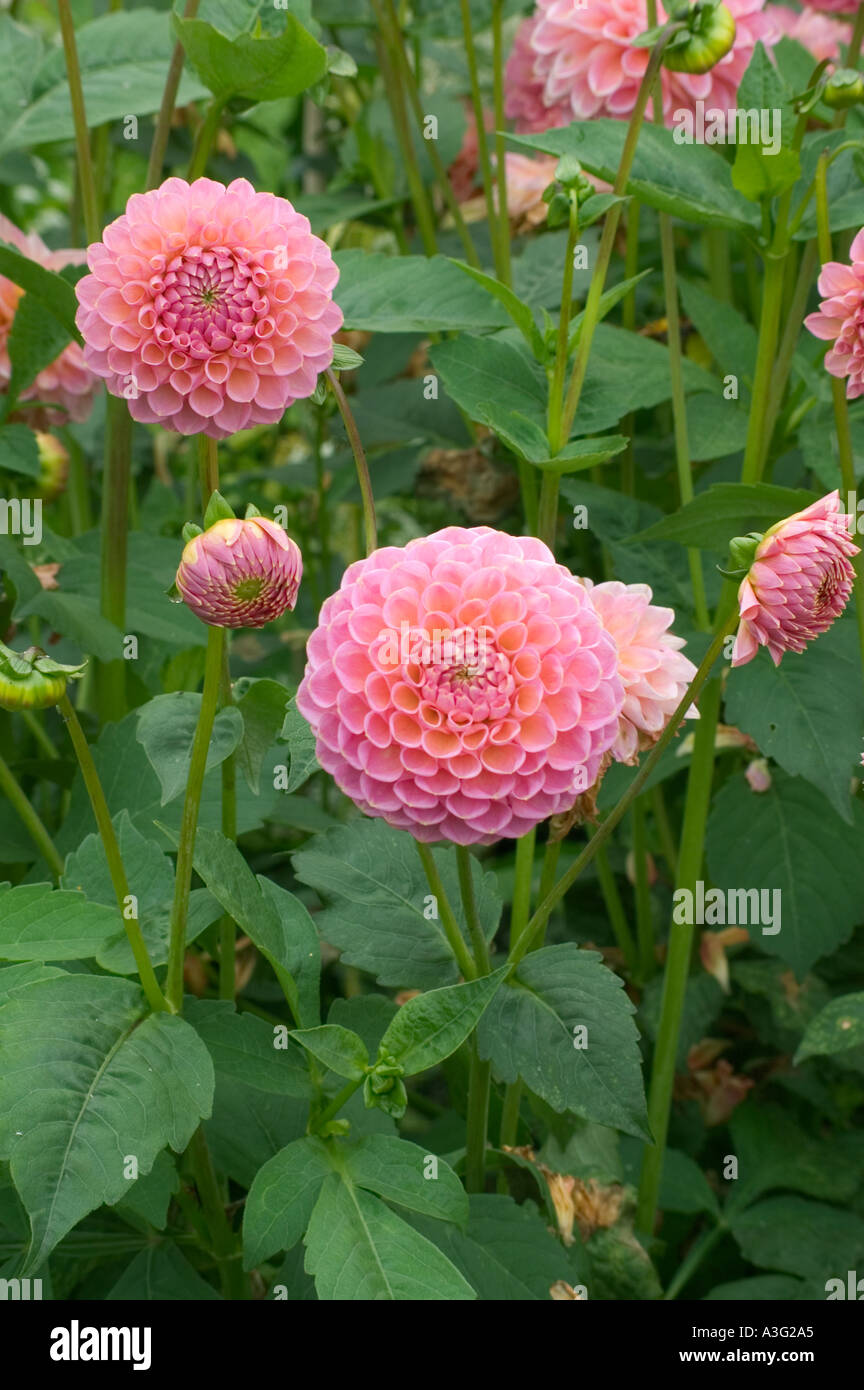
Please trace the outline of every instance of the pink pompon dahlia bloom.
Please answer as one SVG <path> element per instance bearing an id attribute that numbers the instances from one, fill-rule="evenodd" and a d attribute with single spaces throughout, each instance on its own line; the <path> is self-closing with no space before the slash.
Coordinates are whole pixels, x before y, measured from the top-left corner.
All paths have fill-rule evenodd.
<path id="1" fill-rule="evenodd" d="M 740 622 L 733 650 L 732 666 L 744 665 L 754 658 L 760 645 L 766 646 L 776 666 L 785 651 L 802 652 L 808 643 L 826 631 L 843 610 L 852 592 L 855 575 L 851 559 L 860 549 L 847 531 L 852 518 L 843 511 L 836 489 L 804 510 L 781 521 L 767 531 L 757 545 L 751 566 L 738 591 Z"/>
<path id="2" fill-rule="evenodd" d="M 84 354 L 78 343 L 68 344 L 54 361 L 40 371 L 30 386 L 20 394 L 19 404 L 23 405 L 29 402 L 45 402 L 45 408 L 39 410 L 27 409 L 25 419 L 35 427 L 66 423 L 66 418 L 82 423 L 90 413 L 97 380 L 85 363 Z M 37 234 L 24 234 L 8 219 L 0 214 L 0 239 L 49 270 L 60 271 L 66 266 L 83 264 L 87 253 L 82 250 L 66 250 L 50 251 Z M 6 389 L 12 376 L 8 342 L 18 305 L 24 291 L 6 277 L 0 276 L 0 390 Z"/>
<path id="3" fill-rule="evenodd" d="M 823 265 L 818 280 L 818 291 L 824 297 L 817 311 L 805 317 L 804 324 L 815 337 L 834 343 L 824 357 L 824 366 L 834 376 L 847 381 L 846 397 L 852 399 L 864 394 L 864 228 L 853 239 L 850 249 L 851 265 L 828 261 Z"/>
<path id="4" fill-rule="evenodd" d="M 617 580 L 596 584 L 584 580 L 605 629 L 615 641 L 618 654 L 618 672 L 626 692 L 617 737 L 612 749 L 614 759 L 634 765 L 640 752 L 656 743 L 696 673 L 696 666 L 681 652 L 686 642 L 668 630 L 675 617 L 673 609 L 652 605 L 652 589 L 646 584 L 625 584 Z M 697 708 L 691 704 L 685 718 L 698 718 Z"/>
<path id="5" fill-rule="evenodd" d="M 318 761 L 363 811 L 409 831 L 420 841 L 450 840 L 464 845 L 520 836 L 547 817 L 569 809 L 577 795 L 596 780 L 602 757 L 615 741 L 624 695 L 613 641 L 605 631 L 585 589 L 537 538 L 510 536 L 487 527 L 467 528 L 452 526 L 399 547 L 385 547 L 347 568 L 339 591 L 326 600 L 307 648 L 307 665 L 296 703 L 316 734 Z"/>
<path id="6" fill-rule="evenodd" d="M 277 523 L 261 515 L 244 519 L 222 519 L 188 542 L 184 549 L 176 577 L 177 588 L 185 604 L 207 625 L 231 628 L 259 628 L 294 608 L 302 574 L 302 557 L 298 546 Z"/>
<path id="7" fill-rule="evenodd" d="M 849 45 L 853 27 L 841 19 L 832 19 L 819 10 L 829 7 L 806 7 L 798 12 L 785 5 L 771 5 L 770 14 L 782 31 L 782 35 L 798 42 L 809 51 L 817 62 L 827 59 L 837 60 L 841 57 L 840 44 Z"/>
<path id="8" fill-rule="evenodd" d="M 290 404 L 313 393 L 319 375 L 333 360 L 333 336 L 342 324 L 342 314 L 331 298 L 339 274 L 327 245 L 311 233 L 309 223 L 288 201 L 269 193 L 259 193 L 243 178 L 226 185 L 203 177 L 191 183 L 172 177 L 155 190 L 130 197 L 125 213 L 104 229 L 103 241 L 88 247 L 90 274 L 78 282 L 78 324 L 85 340 L 87 364 L 105 380 L 111 393 L 126 398 L 134 420 L 157 423 L 183 434 L 203 433 L 218 440 L 246 427 L 277 422 Z"/>
<path id="9" fill-rule="evenodd" d="M 530 133 L 600 116 L 626 118 L 631 115 L 648 61 L 649 49 L 633 47 L 631 41 L 649 27 L 645 0 L 537 0 L 537 10 L 518 29 L 506 71 L 507 98 L 506 111 L 518 131 Z M 735 106 L 738 86 L 759 40 L 770 47 L 781 34 L 763 0 L 723 0 L 736 23 L 734 46 L 705 74 L 690 74 L 662 69 L 663 106 L 667 124 L 676 110 L 694 111 L 697 99 L 723 112 Z M 658 6 L 658 23 L 666 18 L 662 4 Z"/>

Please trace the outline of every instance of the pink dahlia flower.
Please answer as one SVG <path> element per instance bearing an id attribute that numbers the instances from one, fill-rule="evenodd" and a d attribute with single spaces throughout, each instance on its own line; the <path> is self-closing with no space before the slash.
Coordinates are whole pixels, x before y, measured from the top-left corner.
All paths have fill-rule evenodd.
<path id="1" fill-rule="evenodd" d="M 522 835 L 542 820 L 570 808 L 576 795 L 595 782 L 602 757 L 615 740 L 624 694 L 617 672 L 615 644 L 605 631 L 585 589 L 537 538 L 512 536 L 487 528 L 449 527 L 401 547 L 385 547 L 347 568 L 339 591 L 326 600 L 307 648 L 308 662 L 296 703 L 316 734 L 318 761 L 363 811 L 409 831 L 420 841 L 450 840 L 466 845 Z"/>
<path id="2" fill-rule="evenodd" d="M 183 601 L 207 625 L 232 628 L 259 628 L 294 608 L 302 574 L 302 555 L 297 545 L 278 524 L 268 518 L 257 516 L 244 519 L 222 519 L 186 544 L 176 576 L 176 584 Z"/>
<path id="3" fill-rule="evenodd" d="M 804 319 L 805 325 L 815 337 L 834 343 L 824 357 L 825 368 L 836 377 L 847 380 L 846 395 L 850 400 L 864 394 L 864 228 L 855 236 L 850 248 L 851 265 L 828 261 L 823 265 L 818 280 L 818 292 L 824 296 L 818 310 Z"/>
<path id="4" fill-rule="evenodd" d="M 606 630 L 615 642 L 618 654 L 618 672 L 624 687 L 625 697 L 617 736 L 612 751 L 616 760 L 631 764 L 638 762 L 638 753 L 656 743 L 696 673 L 696 666 L 681 652 L 686 642 L 668 630 L 675 617 L 674 610 L 651 604 L 652 590 L 648 585 L 610 581 L 594 585 L 586 580 L 594 606 Z M 698 718 L 697 708 L 692 704 L 685 717 Z"/>
<path id="5" fill-rule="evenodd" d="M 333 336 L 342 324 L 342 314 L 331 298 L 339 274 L 326 243 L 311 234 L 309 223 L 289 202 L 269 193 L 257 193 L 244 178 L 227 186 L 203 177 L 190 184 L 173 177 L 156 190 L 131 196 L 124 214 L 105 229 L 102 241 L 87 248 L 91 274 L 78 281 L 78 325 L 86 342 L 86 360 L 113 394 L 126 397 L 134 420 L 161 424 L 182 434 L 202 433 L 217 440 L 249 426 L 276 422 L 293 402 L 310 395 L 333 356 Z"/>
<path id="6" fill-rule="evenodd" d="M 67 418 L 77 422 L 85 421 L 90 411 L 97 380 L 85 363 L 84 353 L 77 343 L 69 343 L 54 361 L 40 371 L 31 385 L 21 393 L 19 400 L 22 404 L 33 401 L 45 402 L 46 410 L 27 410 L 26 420 L 34 426 L 64 423 Z M 59 271 L 67 265 L 80 265 L 87 259 L 84 250 L 62 250 L 51 252 L 36 233 L 24 234 L 7 218 L 0 214 L 0 239 L 49 270 Z M 0 275 L 0 390 L 6 390 L 11 378 L 11 363 L 8 348 L 8 342 L 18 304 L 24 291 L 10 280 Z M 46 407 L 59 406 L 59 410 Z"/>
<path id="7" fill-rule="evenodd" d="M 856 11 L 858 7 L 857 0 L 810 0 L 810 6 L 815 9 L 828 13 L 834 13 L 844 15 L 853 15 Z"/>
<path id="8" fill-rule="evenodd" d="M 507 68 L 507 113 L 521 132 L 535 132 L 599 116 L 626 118 L 631 115 L 649 58 L 649 49 L 632 47 L 632 40 L 648 28 L 646 0 L 594 0 L 580 4 L 575 0 L 537 0 L 537 10 L 518 30 Z M 724 0 L 737 26 L 733 47 L 709 72 L 699 75 L 662 69 L 663 108 L 668 124 L 675 110 L 695 111 L 696 100 L 724 112 L 736 104 L 737 89 L 750 60 L 757 40 L 771 46 L 781 35 L 771 16 L 771 7 L 763 11 L 763 0 Z M 658 20 L 662 23 L 666 16 L 662 5 L 658 5 Z"/>
<path id="9" fill-rule="evenodd" d="M 811 53 L 817 62 L 827 59 L 840 59 L 840 44 L 849 45 L 853 26 L 842 21 L 826 17 L 820 10 L 828 10 L 828 6 L 806 7 L 800 11 L 796 11 L 785 5 L 771 5 L 770 11 L 771 16 L 782 31 L 782 35 L 797 41 Z"/>
<path id="10" fill-rule="evenodd" d="M 761 644 L 767 647 L 776 666 L 786 651 L 802 652 L 808 643 L 827 630 L 844 608 L 850 596 L 855 576 L 851 558 L 860 551 L 847 531 L 853 518 L 844 513 L 836 490 L 804 510 L 777 523 L 759 540 L 750 569 L 740 586 L 738 595 L 740 620 L 732 657 L 733 666 L 743 665 L 752 660 Z"/>

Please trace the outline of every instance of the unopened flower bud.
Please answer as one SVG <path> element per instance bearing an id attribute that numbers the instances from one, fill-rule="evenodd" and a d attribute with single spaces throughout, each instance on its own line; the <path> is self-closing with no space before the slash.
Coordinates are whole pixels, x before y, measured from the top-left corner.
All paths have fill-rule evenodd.
<path id="1" fill-rule="evenodd" d="M 736 33 L 735 20 L 724 4 L 708 0 L 697 0 L 687 15 L 683 7 L 680 13 L 676 11 L 673 18 L 686 18 L 687 28 L 679 32 L 670 42 L 663 55 L 663 64 L 667 69 L 694 74 L 707 73 L 732 49 Z"/>
<path id="2" fill-rule="evenodd" d="M 223 518 L 186 542 L 176 577 L 176 587 L 183 601 L 205 624 L 230 628 L 260 628 L 295 607 L 302 571 L 302 557 L 298 546 L 279 525 L 264 516 L 241 518 Z"/>
<path id="3" fill-rule="evenodd" d="M 838 68 L 828 79 L 821 93 L 822 100 L 831 108 L 844 109 L 860 103 L 864 98 L 864 79 L 857 70 L 846 68 Z"/>
<path id="4" fill-rule="evenodd" d="M 23 652 L 13 651 L 0 642 L 0 708 L 11 711 L 27 710 L 48 708 L 57 704 L 64 694 L 68 680 L 80 678 L 85 666 L 63 665 L 54 661 L 37 648 L 32 647 Z"/>
<path id="5" fill-rule="evenodd" d="M 39 494 L 44 501 L 50 502 L 63 493 L 67 484 L 69 460 L 68 452 L 60 441 L 54 435 L 43 433 L 36 433 L 40 469 L 39 482 Z"/>

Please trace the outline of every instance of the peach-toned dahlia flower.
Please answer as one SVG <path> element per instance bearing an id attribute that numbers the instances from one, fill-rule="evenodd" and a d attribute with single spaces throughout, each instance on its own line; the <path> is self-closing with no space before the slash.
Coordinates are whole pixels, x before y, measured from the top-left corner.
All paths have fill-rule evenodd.
<path id="1" fill-rule="evenodd" d="M 840 44 L 847 45 L 851 40 L 852 25 L 842 20 L 829 18 L 817 8 L 806 7 L 798 12 L 785 5 L 770 5 L 770 14 L 782 31 L 782 35 L 797 41 L 811 53 L 816 61 L 840 58 Z"/>
<path id="2" fill-rule="evenodd" d="M 45 402 L 47 407 L 55 406 L 61 409 L 26 410 L 26 420 L 35 427 L 66 423 L 66 418 L 80 423 L 89 415 L 97 380 L 85 364 L 84 354 L 77 343 L 69 343 L 54 361 L 40 371 L 33 382 L 21 394 L 19 400 L 21 404 L 33 401 Z M 82 250 L 66 250 L 50 251 L 36 233 L 23 234 L 6 216 L 0 215 L 0 239 L 49 270 L 60 271 L 66 266 L 83 264 L 87 253 Z M 17 308 L 24 291 L 10 280 L 0 275 L 0 391 L 7 389 L 11 378 L 11 363 L 8 348 L 8 342 Z"/>
<path id="3" fill-rule="evenodd" d="M 836 377 L 847 380 L 846 397 L 852 399 L 864 394 L 864 228 L 855 236 L 850 248 L 850 265 L 830 261 L 823 265 L 817 282 L 819 293 L 824 296 L 817 311 L 804 319 L 805 325 L 816 337 L 834 343 L 824 357 L 825 368 Z"/>
<path id="4" fill-rule="evenodd" d="M 632 40 L 649 28 L 646 0 L 593 0 L 579 5 L 576 0 L 537 0 L 537 10 L 518 29 L 507 67 L 507 115 L 514 120 L 518 131 L 531 133 L 599 116 L 626 118 L 631 115 L 649 58 L 649 49 L 632 47 Z M 699 75 L 662 69 L 663 109 L 668 124 L 676 109 L 695 110 L 696 100 L 723 111 L 735 106 L 738 86 L 758 40 L 770 46 L 781 36 L 762 0 L 724 0 L 735 21 L 736 35 L 732 48 L 709 72 Z M 658 6 L 658 23 L 666 18 L 662 4 Z"/>
<path id="5" fill-rule="evenodd" d="M 604 630 L 586 590 L 537 538 L 511 536 L 486 527 L 453 527 L 398 547 L 385 547 L 347 568 L 339 591 L 326 600 L 307 648 L 308 662 L 296 703 L 316 733 L 318 761 L 363 811 L 411 832 L 418 840 L 489 844 L 500 837 L 518 837 L 549 816 L 569 808 L 577 794 L 595 781 L 602 757 L 616 737 L 624 693 L 617 671 L 615 644 Z"/>
<path id="6" fill-rule="evenodd" d="M 222 519 L 188 542 L 184 549 L 176 577 L 177 588 L 185 604 L 207 625 L 233 628 L 259 628 L 294 608 L 302 574 L 302 557 L 298 546 L 277 523 L 261 515 L 244 519 Z"/>
<path id="7" fill-rule="evenodd" d="M 852 519 L 842 510 L 837 489 L 800 512 L 781 521 L 767 531 L 757 545 L 751 566 L 738 591 L 740 621 L 732 656 L 733 667 L 748 663 L 755 655 L 760 645 L 766 646 L 776 666 L 786 651 L 802 652 L 808 643 L 827 630 L 844 608 L 850 596 L 855 576 L 851 559 L 860 549 L 847 532 Z"/>
<path id="8" fill-rule="evenodd" d="M 686 642 L 668 630 L 675 618 L 674 610 L 651 604 L 652 590 L 648 585 L 610 581 L 598 584 L 584 580 L 605 629 L 615 641 L 618 654 L 618 672 L 624 686 L 625 696 L 618 732 L 612 751 L 616 760 L 632 764 L 638 762 L 638 753 L 656 743 L 696 673 L 696 666 L 681 652 Z M 691 704 L 685 718 L 698 718 L 697 708 Z"/>
<path id="9" fill-rule="evenodd" d="M 87 248 L 91 274 L 78 281 L 78 324 L 86 343 L 86 361 L 115 395 L 127 397 L 132 418 L 187 434 L 202 433 L 217 439 L 253 425 L 276 422 L 295 400 L 310 396 L 333 355 L 332 337 L 342 324 L 342 314 L 331 298 L 339 274 L 326 243 L 311 234 L 309 223 L 286 199 L 257 191 L 243 178 L 227 186 L 203 177 L 190 184 L 172 177 L 154 191 L 131 196 L 124 214 L 105 229 L 102 241 Z"/>

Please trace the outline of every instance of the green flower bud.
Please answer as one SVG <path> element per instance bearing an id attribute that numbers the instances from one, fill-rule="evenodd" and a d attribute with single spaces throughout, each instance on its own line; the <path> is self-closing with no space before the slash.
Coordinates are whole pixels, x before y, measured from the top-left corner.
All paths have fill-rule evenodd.
<path id="1" fill-rule="evenodd" d="M 363 1095 L 366 1108 L 377 1108 L 394 1118 L 401 1118 L 407 1107 L 407 1093 L 403 1082 L 400 1077 L 377 1078 L 374 1073 L 366 1077 L 363 1087 Z M 387 1089 L 382 1091 L 376 1088 L 376 1082 L 387 1082 Z"/>
<path id="2" fill-rule="evenodd" d="M 67 680 L 81 678 L 85 665 L 69 666 L 55 662 L 34 646 L 23 652 L 13 651 L 0 642 L 0 708 L 11 711 L 48 708 L 57 704 L 65 692 Z"/>
<path id="3" fill-rule="evenodd" d="M 857 70 L 839 67 L 828 79 L 821 93 L 822 99 L 828 106 L 837 109 L 847 108 L 860 103 L 864 98 L 864 79 Z"/>
<path id="4" fill-rule="evenodd" d="M 754 561 L 756 550 L 763 537 L 763 533 L 753 532 L 745 536 L 737 537 L 730 542 L 729 563 L 727 568 L 717 566 L 721 574 L 728 578 L 735 580 L 743 579 L 749 571 Z"/>
<path id="5" fill-rule="evenodd" d="M 736 25 L 733 17 L 725 5 L 714 0 L 697 0 L 688 12 L 674 13 L 674 19 L 684 19 L 687 26 L 671 39 L 663 55 L 663 64 L 667 69 L 695 74 L 703 74 L 715 66 L 731 49 L 736 35 Z"/>

